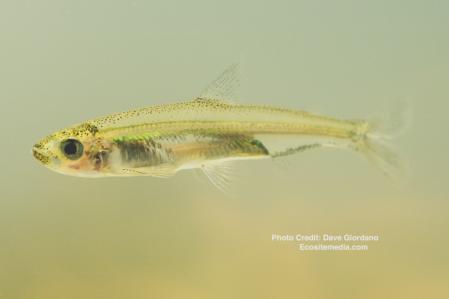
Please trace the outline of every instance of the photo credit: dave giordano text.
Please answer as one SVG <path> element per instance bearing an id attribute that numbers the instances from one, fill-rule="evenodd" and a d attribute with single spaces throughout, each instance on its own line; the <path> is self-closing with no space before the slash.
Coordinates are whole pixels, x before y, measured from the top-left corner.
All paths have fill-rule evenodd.
<path id="1" fill-rule="evenodd" d="M 352 234 L 346 233 L 344 234 L 272 234 L 270 239 L 274 242 L 290 242 L 295 243 L 299 251 L 366 251 L 370 248 L 369 244 L 378 242 L 380 239 L 379 235 L 375 234 Z"/>

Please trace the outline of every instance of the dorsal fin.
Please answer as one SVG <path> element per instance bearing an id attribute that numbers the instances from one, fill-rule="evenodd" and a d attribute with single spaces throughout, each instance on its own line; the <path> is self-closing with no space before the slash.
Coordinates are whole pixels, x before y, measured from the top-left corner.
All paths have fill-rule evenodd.
<path id="1" fill-rule="evenodd" d="M 214 104 L 221 105 L 235 105 L 235 103 L 228 100 L 219 99 L 207 98 L 198 97 L 194 99 L 193 98 L 192 102 L 201 103 L 212 105 Z"/>
<path id="2" fill-rule="evenodd" d="M 208 100 L 217 100 L 226 103 L 231 104 L 236 95 L 237 90 L 239 85 L 239 64 L 233 64 L 224 70 L 222 74 L 209 84 L 197 98 L 197 99 Z"/>

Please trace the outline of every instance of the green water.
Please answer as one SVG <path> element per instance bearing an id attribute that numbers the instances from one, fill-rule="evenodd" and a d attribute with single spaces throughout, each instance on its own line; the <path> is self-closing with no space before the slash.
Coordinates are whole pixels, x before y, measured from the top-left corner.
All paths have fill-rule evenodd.
<path id="1" fill-rule="evenodd" d="M 443 298 L 449 296 L 449 190 L 447 183 L 449 164 L 447 134 L 449 51 L 448 2 L 440 1 L 51 1 L 1 1 L 0 6 L 0 109 L 1 113 L 0 270 L 0 299 L 109 298 Z M 60 175 L 41 167 L 29 153 L 36 140 L 54 131 L 90 118 L 133 108 L 188 99 L 195 96 L 228 65 L 240 61 L 242 71 L 239 103 L 267 104 L 300 109 L 343 118 L 366 118 L 394 100 L 407 100 L 415 110 L 412 126 L 396 143 L 411 166 L 409 185 L 400 189 L 391 185 L 387 178 L 356 153 L 330 149 L 312 150 L 276 163 L 269 161 L 240 162 L 234 170 L 243 178 L 233 187 L 238 196 L 227 197 L 208 183 L 199 182 L 191 172 L 183 172 L 170 179 L 136 178 L 82 179 Z M 364 252 L 300 252 L 294 243 L 270 241 L 272 234 L 378 234 L 381 239 Z"/>

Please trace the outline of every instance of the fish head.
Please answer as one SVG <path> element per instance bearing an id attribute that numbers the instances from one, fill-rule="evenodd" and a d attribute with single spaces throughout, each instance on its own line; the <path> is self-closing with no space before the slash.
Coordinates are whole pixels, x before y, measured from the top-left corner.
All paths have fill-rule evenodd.
<path id="1" fill-rule="evenodd" d="M 33 146 L 32 151 L 33 156 L 42 164 L 46 167 L 52 170 L 66 175 L 90 177 L 103 175 L 101 171 L 105 164 L 107 151 L 107 147 L 102 140 L 96 136 L 98 130 L 96 126 L 89 124 L 83 124 L 74 127 L 58 131 L 42 139 Z"/>

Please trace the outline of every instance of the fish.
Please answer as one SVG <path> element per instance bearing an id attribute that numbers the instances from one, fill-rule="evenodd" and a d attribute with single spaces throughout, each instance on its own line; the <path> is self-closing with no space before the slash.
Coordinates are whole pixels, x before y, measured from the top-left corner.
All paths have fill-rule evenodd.
<path id="1" fill-rule="evenodd" d="M 393 135 L 378 120 L 348 119 L 341 119 L 294 109 L 262 105 L 233 103 L 229 99 L 238 82 L 237 66 L 233 65 L 227 69 L 197 97 L 181 102 L 158 105 L 117 113 L 94 119 L 60 130 L 38 141 L 32 148 L 32 155 L 45 167 L 62 174 L 88 178 L 112 177 L 149 176 L 167 178 L 182 170 L 191 169 L 201 169 L 216 187 L 222 189 L 228 182 L 227 174 L 231 161 L 243 160 L 275 159 L 322 147 L 344 148 L 361 153 L 388 174 L 399 166 L 399 157 L 389 144 Z"/>

